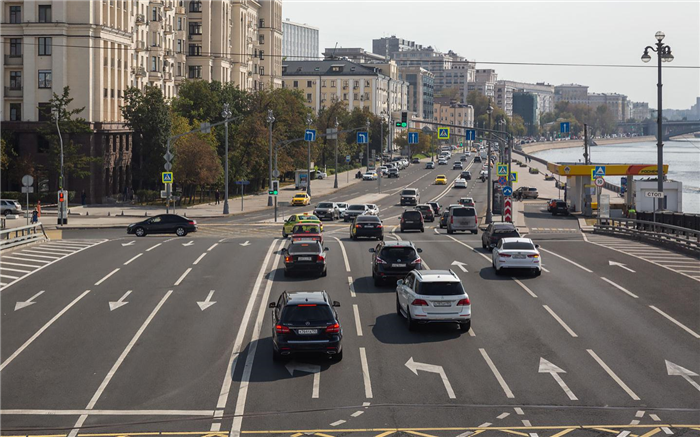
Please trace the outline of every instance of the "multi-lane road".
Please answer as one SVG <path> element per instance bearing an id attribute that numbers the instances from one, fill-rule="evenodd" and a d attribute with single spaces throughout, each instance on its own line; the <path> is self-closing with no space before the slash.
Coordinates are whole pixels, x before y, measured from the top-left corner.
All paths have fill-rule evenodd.
<path id="1" fill-rule="evenodd" d="M 575 219 L 546 215 L 543 201 L 524 204 L 525 232 L 540 245 L 545 270 L 541 276 L 496 276 L 478 235 L 448 234 L 431 223 L 424 233 L 398 233 L 398 191 L 405 186 L 420 188 L 422 201 L 436 199 L 445 206 L 466 195 L 474 198 L 483 218 L 487 186 L 475 178 L 466 190 L 432 185 L 436 174 L 445 173 L 452 181 L 458 173 L 443 165 L 432 171 L 413 164 L 398 179 L 382 181 L 382 194 L 377 194 L 377 182 L 363 182 L 321 199 L 379 204 L 387 238 L 410 240 L 423 250 L 424 267 L 455 270 L 472 300 L 472 330 L 467 334 L 452 326 L 429 326 L 410 333 L 395 311 L 395 288 L 373 286 L 368 252 L 374 241 L 350 241 L 347 223 L 325 223 L 325 242 L 329 248 L 327 277 L 283 277 L 280 249 L 286 244 L 269 211 L 200 222 L 200 231 L 185 238 L 154 236 L 139 239 L 115 230 L 64 232 L 65 239 L 3 253 L 3 273 L 16 282 L 0 293 L 2 310 L 0 358 L 1 396 L 0 424 L 3 435 L 278 435 L 465 436 L 481 433 L 549 436 L 606 435 L 635 436 L 700 435 L 700 267 L 697 259 L 640 243 L 580 233 Z M 338 310 L 344 333 L 344 358 L 339 364 L 315 358 L 279 363 L 272 362 L 270 303 L 286 290 L 325 290 L 342 305 Z M 281 215 L 307 209 L 281 206 Z"/>

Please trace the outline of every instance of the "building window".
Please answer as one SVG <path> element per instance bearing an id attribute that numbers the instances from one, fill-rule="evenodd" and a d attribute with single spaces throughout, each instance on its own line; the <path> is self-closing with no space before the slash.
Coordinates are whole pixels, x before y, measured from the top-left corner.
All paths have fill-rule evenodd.
<path id="1" fill-rule="evenodd" d="M 9 10 L 10 12 L 10 24 L 17 24 L 21 23 L 21 6 L 10 6 Z"/>
<path id="2" fill-rule="evenodd" d="M 201 56 L 201 51 L 202 47 L 201 45 L 191 44 L 189 46 L 189 55 L 192 56 Z"/>
<path id="3" fill-rule="evenodd" d="M 47 23 L 52 21 L 51 6 L 49 5 L 39 5 L 38 7 L 39 15 L 39 19 L 38 21 L 42 23 Z"/>
<path id="4" fill-rule="evenodd" d="M 157 9 L 158 8 L 154 7 L 152 9 L 152 21 L 158 21 L 158 14 Z"/>
<path id="5" fill-rule="evenodd" d="M 39 70 L 38 73 L 38 88 L 51 88 L 52 84 L 52 75 L 51 70 Z"/>
<path id="6" fill-rule="evenodd" d="M 264 18 L 260 18 L 259 21 L 259 26 L 260 28 L 264 28 L 265 26 L 265 20 Z"/>
<path id="7" fill-rule="evenodd" d="M 39 103 L 38 106 L 38 121 L 51 121 L 52 117 L 51 116 L 51 104 L 47 102 L 43 102 L 45 103 Z M 41 151 L 41 146 L 40 149 Z"/>
<path id="8" fill-rule="evenodd" d="M 158 71 L 157 66 L 157 59 L 154 55 L 152 58 L 151 56 L 151 67 L 150 71 L 154 72 L 157 71 Z"/>
<path id="9" fill-rule="evenodd" d="M 178 17 L 178 21 L 177 30 L 180 31 L 182 30 L 182 17 Z"/>
<path id="10" fill-rule="evenodd" d="M 22 72 L 20 71 L 10 71 L 10 89 L 18 90 L 21 89 L 22 85 Z"/>
<path id="11" fill-rule="evenodd" d="M 10 41 L 10 57 L 21 57 L 22 55 L 22 40 L 19 38 L 11 38 Z"/>
<path id="12" fill-rule="evenodd" d="M 10 106 L 10 121 L 21 121 L 21 103 L 10 103 L 9 108 Z"/>
<path id="13" fill-rule="evenodd" d="M 335 80 L 331 80 L 331 85 L 329 86 L 333 87 L 336 87 L 336 82 Z"/>
<path id="14" fill-rule="evenodd" d="M 312 99 L 312 95 L 313 94 L 309 93 L 307 95 L 307 102 L 311 103 Z"/>
<path id="15" fill-rule="evenodd" d="M 296 81 L 293 81 L 293 86 L 294 88 L 298 88 L 298 81 L 294 80 Z"/>
<path id="16" fill-rule="evenodd" d="M 38 40 L 39 56 L 50 56 L 52 53 L 52 38 L 50 37 L 39 37 Z"/>
<path id="17" fill-rule="evenodd" d="M 191 1 L 189 11 L 192 12 L 201 12 L 202 10 L 202 2 L 200 1 Z"/>
<path id="18" fill-rule="evenodd" d="M 259 68 L 259 73 L 260 75 L 264 75 L 265 74 L 264 72 L 264 68 L 265 67 L 261 66 Z"/>
<path id="19" fill-rule="evenodd" d="M 312 81 L 307 81 L 307 85 L 306 86 L 307 88 L 311 88 L 313 85 Z"/>
<path id="20" fill-rule="evenodd" d="M 178 39 L 177 46 L 177 53 L 182 53 L 182 40 L 180 39 Z"/>
<path id="21" fill-rule="evenodd" d="M 262 35 L 259 35 L 259 44 L 262 45 L 265 43 L 264 40 L 264 35 L 260 34 Z"/>
<path id="22" fill-rule="evenodd" d="M 201 35 L 202 33 L 202 27 L 201 22 L 190 22 L 189 25 L 189 34 L 192 35 Z"/>
<path id="23" fill-rule="evenodd" d="M 106 98 L 108 97 L 108 90 L 109 89 L 105 88 L 103 90 L 103 97 Z"/>
<path id="24" fill-rule="evenodd" d="M 322 80 L 322 85 L 320 86 L 325 87 L 326 87 L 326 80 Z"/>
<path id="25" fill-rule="evenodd" d="M 200 79 L 202 76 L 202 67 L 200 66 L 189 66 L 189 78 L 194 79 Z"/>

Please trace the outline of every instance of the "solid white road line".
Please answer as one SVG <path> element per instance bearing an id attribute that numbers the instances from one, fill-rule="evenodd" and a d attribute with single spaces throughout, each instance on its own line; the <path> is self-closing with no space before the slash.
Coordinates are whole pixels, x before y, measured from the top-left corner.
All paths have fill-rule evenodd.
<path id="1" fill-rule="evenodd" d="M 73 416 L 87 414 L 92 415 L 113 416 L 210 416 L 214 414 L 214 410 L 111 410 L 99 409 L 93 410 L 77 409 L 73 410 L 31 409 L 4 409 L 0 411 L 0 415 L 21 415 L 40 416 L 44 415 L 51 416 L 57 416 L 68 415 Z"/>
<path id="2" fill-rule="evenodd" d="M 122 363 L 139 339 L 147 327 L 172 293 L 174 290 L 169 290 L 164 296 L 141 326 L 107 374 L 95 393 L 87 405 L 85 410 L 92 410 L 116 372 Z M 69 433 L 68 437 L 76 437 L 80 428 L 84 423 L 88 416 L 88 414 L 84 414 L 79 417 L 74 426 L 74 429 Z"/>
<path id="3" fill-rule="evenodd" d="M 271 243 L 263 262 L 251 293 L 235 340 L 232 349 L 222 384 L 217 404 L 217 409 L 223 410 L 226 406 L 233 380 L 233 373 L 236 367 L 241 350 L 244 338 L 247 331 L 254 304 L 259 294 L 261 284 L 267 270 L 267 267 L 278 241 L 275 239 Z M 278 246 L 281 247 L 285 240 Z M 265 306 L 264 301 L 260 304 Z"/>
<path id="4" fill-rule="evenodd" d="M 515 278 L 513 278 L 514 281 L 529 294 L 534 298 L 537 298 L 537 295 L 532 291 L 523 283 L 519 280 Z"/>
<path id="5" fill-rule="evenodd" d="M 193 263 L 193 265 L 197 265 L 202 258 L 207 255 L 207 252 L 203 252 Z"/>
<path id="6" fill-rule="evenodd" d="M 592 273 L 592 270 L 589 269 L 565 257 L 561 255 L 555 253 L 549 250 L 548 250 L 541 247 L 539 249 L 562 259 L 574 265 L 587 272 Z"/>
<path id="7" fill-rule="evenodd" d="M 188 268 L 180 277 L 175 283 L 174 286 L 176 286 L 180 285 L 180 284 L 190 272 L 192 269 L 193 268 Z"/>
<path id="8" fill-rule="evenodd" d="M 147 249 L 146 250 L 147 252 L 152 250 L 162 245 L 162 243 L 159 243 Z"/>
<path id="9" fill-rule="evenodd" d="M 110 277 L 120 270 L 120 268 L 116 268 L 93 285 L 98 286 L 101 284 Z"/>
<path id="10" fill-rule="evenodd" d="M 353 304 L 354 320 L 355 318 L 356 329 L 358 337 L 364 336 L 363 335 L 362 328 L 360 318 L 358 305 L 357 304 Z"/>
<path id="11" fill-rule="evenodd" d="M 508 398 L 514 398 L 514 395 L 511 390 L 490 358 L 484 348 L 479 348 L 480 352 L 482 356 L 491 370 L 494 375 Z"/>
<path id="12" fill-rule="evenodd" d="M 678 326 L 690 334 L 697 339 L 700 339 L 700 335 L 678 321 L 666 313 L 654 306 L 650 305 L 649 307 L 657 312 Z"/>
<path id="13" fill-rule="evenodd" d="M 363 376 L 364 385 L 365 391 L 365 397 L 369 399 L 373 398 L 373 393 L 371 383 L 370 375 L 368 367 L 368 362 L 364 346 L 359 348 L 360 353 L 361 365 Z"/>
<path id="14" fill-rule="evenodd" d="M 92 290 L 87 290 L 80 295 L 65 307 L 41 328 L 0 365 L 0 372 L 9 364 L 24 350 L 45 331 L 64 314 L 87 294 Z"/>
<path id="15" fill-rule="evenodd" d="M 331 423 L 330 426 L 338 426 L 346 422 L 346 420 L 338 420 L 338 421 Z"/>
<path id="16" fill-rule="evenodd" d="M 139 254 L 135 256 L 126 262 L 125 261 L 124 265 L 128 265 L 129 264 L 138 258 L 143 255 L 143 253 L 139 253 Z"/>
<path id="17" fill-rule="evenodd" d="M 351 271 L 347 254 L 344 245 L 339 238 L 335 237 L 333 237 L 339 244 L 340 246 L 344 261 L 346 270 L 349 274 Z"/>
<path id="18" fill-rule="evenodd" d="M 605 281 L 611 285 L 624 292 L 634 298 L 638 298 L 638 296 L 624 288 L 620 286 L 614 282 L 604 277 L 600 278 Z"/>
<path id="19" fill-rule="evenodd" d="M 625 384 L 605 362 L 591 349 L 587 349 L 588 352 L 594 359 L 623 390 L 634 400 L 640 400 L 640 398 Z"/>
<path id="20" fill-rule="evenodd" d="M 352 276 L 351 278 L 349 275 L 348 279 L 348 283 L 351 297 L 355 298 L 356 296 L 356 294 L 354 288 Z"/>
<path id="21" fill-rule="evenodd" d="M 573 337 L 578 337 L 576 333 L 547 305 L 543 305 L 543 306 L 562 327 Z"/>

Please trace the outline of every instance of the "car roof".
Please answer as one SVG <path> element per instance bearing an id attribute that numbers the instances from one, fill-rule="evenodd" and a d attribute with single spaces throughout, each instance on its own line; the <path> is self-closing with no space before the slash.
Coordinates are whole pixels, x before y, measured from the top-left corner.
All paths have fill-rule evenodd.
<path id="1" fill-rule="evenodd" d="M 516 237 L 506 237 L 508 238 L 504 238 L 500 239 L 505 243 L 511 243 L 516 242 L 529 243 L 534 244 L 532 240 L 528 238 Z"/>
<path id="2" fill-rule="evenodd" d="M 285 292 L 288 298 L 287 300 L 287 304 L 300 304 L 309 303 L 324 304 L 328 304 L 325 291 L 295 291 L 291 292 Z"/>
<path id="3" fill-rule="evenodd" d="M 451 270 L 414 270 L 418 278 L 423 282 L 461 282 L 458 276 Z"/>
<path id="4" fill-rule="evenodd" d="M 503 229 L 516 229 L 515 225 L 514 225 L 511 223 L 494 223 L 494 228 Z"/>
<path id="5" fill-rule="evenodd" d="M 296 193 L 295 196 L 295 197 L 300 196 L 304 196 L 308 195 L 304 192 L 298 192 L 300 193 Z"/>
<path id="6" fill-rule="evenodd" d="M 385 248 L 386 247 L 405 247 L 409 246 L 411 247 L 415 247 L 414 243 L 410 241 L 404 240 L 401 241 L 386 241 L 383 243 Z"/>

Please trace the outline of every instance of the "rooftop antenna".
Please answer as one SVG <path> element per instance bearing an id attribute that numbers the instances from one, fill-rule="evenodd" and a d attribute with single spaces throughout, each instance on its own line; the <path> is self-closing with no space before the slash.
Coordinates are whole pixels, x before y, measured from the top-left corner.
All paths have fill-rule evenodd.
<path id="1" fill-rule="evenodd" d="M 331 57 L 331 59 L 335 59 L 335 53 L 337 48 L 338 42 L 336 42 Z"/>

